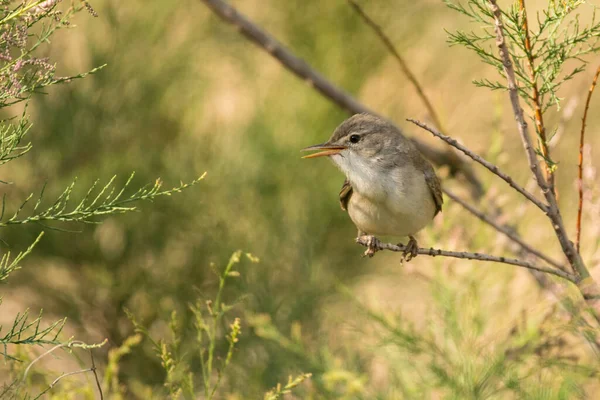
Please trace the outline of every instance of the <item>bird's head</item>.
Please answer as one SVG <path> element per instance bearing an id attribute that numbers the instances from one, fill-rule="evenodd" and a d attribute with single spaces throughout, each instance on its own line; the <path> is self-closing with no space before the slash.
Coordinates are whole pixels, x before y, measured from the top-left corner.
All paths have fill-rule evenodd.
<path id="1" fill-rule="evenodd" d="M 336 165 L 350 178 L 357 172 L 370 175 L 381 172 L 385 173 L 385 169 L 402 162 L 402 153 L 409 150 L 413 144 L 404 137 L 394 125 L 384 119 L 368 114 L 356 114 L 345 121 L 336 128 L 332 136 L 327 142 L 302 149 L 302 151 L 318 151 L 302 158 L 312 158 L 329 156 Z"/>

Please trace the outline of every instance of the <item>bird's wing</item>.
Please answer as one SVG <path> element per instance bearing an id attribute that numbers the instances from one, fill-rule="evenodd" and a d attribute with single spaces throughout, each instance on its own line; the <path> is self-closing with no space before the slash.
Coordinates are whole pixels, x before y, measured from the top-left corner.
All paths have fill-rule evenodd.
<path id="1" fill-rule="evenodd" d="M 437 215 L 442 209 L 443 199 L 441 185 L 440 181 L 431 165 L 427 160 L 423 160 L 424 164 L 424 174 L 426 182 L 430 190 L 436 206 L 436 211 L 434 215 Z"/>
<path id="2" fill-rule="evenodd" d="M 347 210 L 347 206 L 353 192 L 353 189 L 348 180 L 346 179 L 344 182 L 339 194 L 339 199 L 341 208 L 345 211 Z"/>

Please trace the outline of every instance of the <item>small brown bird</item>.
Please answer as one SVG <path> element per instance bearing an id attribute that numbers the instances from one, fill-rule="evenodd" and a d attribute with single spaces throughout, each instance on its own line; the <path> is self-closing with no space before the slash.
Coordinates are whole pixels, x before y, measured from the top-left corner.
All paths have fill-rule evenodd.
<path id="1" fill-rule="evenodd" d="M 409 260 L 417 255 L 418 245 L 413 235 L 425 227 L 441 210 L 443 201 L 440 182 L 432 166 L 421 154 L 410 140 L 405 137 L 396 127 L 384 119 L 368 114 L 358 114 L 351 117 L 338 126 L 329 140 L 325 143 L 307 147 L 302 151 L 322 150 L 302 158 L 311 158 L 327 156 L 345 173 L 346 179 L 339 194 L 339 198 L 342 209 L 347 211 L 351 219 L 358 229 L 358 238 L 367 235 L 369 244 L 365 254 L 372 257 L 378 249 L 379 241 L 374 235 L 408 236 L 410 240 L 406 246 L 405 255 Z"/>

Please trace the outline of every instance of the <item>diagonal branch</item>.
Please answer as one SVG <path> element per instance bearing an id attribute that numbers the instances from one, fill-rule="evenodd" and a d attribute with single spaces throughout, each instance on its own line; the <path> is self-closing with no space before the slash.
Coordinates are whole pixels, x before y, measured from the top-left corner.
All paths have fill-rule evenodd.
<path id="1" fill-rule="evenodd" d="M 499 170 L 497 166 L 491 163 L 459 143 L 454 139 L 445 135 L 438 131 L 419 121 L 412 119 L 407 119 L 407 120 L 420 127 L 426 130 L 455 148 L 459 150 L 472 159 L 487 168 L 488 170 L 502 179 L 518 192 L 528 199 L 545 213 L 548 211 L 548 207 L 544 204 L 532 194 L 515 182 L 511 177 Z"/>
<path id="2" fill-rule="evenodd" d="M 517 233 L 507 227 L 500 224 L 495 221 L 489 216 L 463 200 L 451 191 L 445 188 L 444 193 L 454 201 L 460 204 L 469 212 L 484 222 L 491 226 L 517 244 L 524 250 L 555 267 L 566 272 L 566 267 L 532 247 L 521 239 Z"/>
<path id="3" fill-rule="evenodd" d="M 554 275 L 562 278 L 577 284 L 577 277 L 571 273 L 560 270 L 545 267 L 541 267 L 525 261 L 510 258 L 494 256 L 480 253 L 460 252 L 429 248 L 419 248 L 417 253 L 421 255 L 425 255 L 434 257 L 441 256 L 462 259 L 466 259 L 507 264 L 518 266 L 528 269 Z M 403 252 L 408 248 L 403 245 L 396 245 L 389 243 L 377 242 L 379 243 L 375 246 L 377 250 L 388 250 L 396 252 Z M 369 242 L 367 237 L 363 236 L 356 239 L 356 243 L 369 248 Z"/>
<path id="4" fill-rule="evenodd" d="M 278 61 L 287 69 L 306 82 L 317 91 L 343 109 L 352 114 L 367 113 L 374 115 L 379 115 L 358 101 L 349 94 L 333 84 L 304 61 L 293 54 L 274 38 L 225 2 L 221 0 L 201 0 L 217 15 L 225 21 L 237 27 L 241 34 L 267 52 Z M 469 172 L 470 165 L 454 155 L 450 157 L 446 151 L 441 151 L 423 142 L 412 138 L 419 150 L 431 161 L 437 165 L 448 165 L 451 171 L 462 173 L 474 189 L 474 193 L 481 193 L 481 184 L 475 175 Z"/>
<path id="5" fill-rule="evenodd" d="M 577 181 L 579 198 L 576 228 L 576 247 L 578 254 L 580 251 L 581 222 L 583 207 L 583 156 L 584 140 L 587 116 L 590 103 L 600 72 L 600 65 L 598 67 L 589 90 L 585 105 L 580 134 L 579 159 L 578 160 L 578 179 Z"/>
<path id="6" fill-rule="evenodd" d="M 425 106 L 433 122 L 438 129 L 445 131 L 437 114 L 433 106 L 416 77 L 410 69 L 405 61 L 390 39 L 383 30 L 360 6 L 355 0 L 346 0 L 350 5 L 362 19 L 374 32 L 379 38 L 398 63 L 402 71 L 406 77 L 414 87 L 419 97 Z"/>

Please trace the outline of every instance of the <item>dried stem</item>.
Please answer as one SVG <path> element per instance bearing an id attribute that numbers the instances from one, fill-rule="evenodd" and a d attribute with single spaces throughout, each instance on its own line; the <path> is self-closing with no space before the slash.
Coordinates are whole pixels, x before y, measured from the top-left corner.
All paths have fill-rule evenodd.
<path id="1" fill-rule="evenodd" d="M 566 272 L 566 267 L 527 244 L 520 238 L 516 232 L 505 226 L 501 225 L 489 216 L 469 204 L 448 189 L 444 189 L 444 193 L 454 201 L 460 204 L 469 212 L 501 233 L 520 246 L 525 251 L 533 255 L 555 267 Z"/>
<path id="2" fill-rule="evenodd" d="M 333 84 L 304 61 L 293 54 L 269 34 L 253 23 L 231 6 L 221 0 L 201 0 L 217 15 L 223 20 L 236 26 L 240 33 L 276 59 L 286 68 L 334 103 L 351 114 L 366 113 L 379 115 Z M 481 193 L 481 184 L 477 178 L 472 172 L 468 164 L 454 154 L 450 155 L 445 151 L 441 151 L 423 142 L 413 138 L 419 150 L 431 161 L 437 165 L 449 165 L 451 172 L 461 172 L 473 188 L 474 193 Z"/>
<path id="3" fill-rule="evenodd" d="M 532 87 L 532 97 L 534 112 L 534 119 L 536 124 L 536 128 L 540 138 L 540 142 L 541 152 L 544 159 L 545 165 L 546 178 L 548 182 L 549 189 L 554 191 L 554 176 L 552 167 L 548 162 L 550 155 L 547 140 L 540 97 L 538 87 L 532 47 L 529 34 L 527 12 L 525 4 L 525 0 L 519 0 L 519 8 L 522 13 L 523 21 L 524 43 L 530 80 Z"/>
<path id="4" fill-rule="evenodd" d="M 425 106 L 431 118 L 438 129 L 445 131 L 437 114 L 432 104 L 424 91 L 424 89 L 408 66 L 403 58 L 395 47 L 390 39 L 383 30 L 360 6 L 356 1 L 352 0 L 346 0 L 368 26 L 372 29 L 382 42 L 387 49 L 397 61 L 403 73 L 411 83 L 415 89 L 419 97 Z"/>
<path id="5" fill-rule="evenodd" d="M 546 213 L 549 208 L 532 194 L 515 182 L 511 177 L 499 170 L 497 166 L 491 163 L 459 143 L 453 138 L 449 137 L 421 122 L 413 119 L 407 119 L 407 120 L 424 129 L 446 142 L 446 143 L 462 152 L 473 160 L 487 168 L 488 170 L 502 179 L 506 182 L 518 192 L 528 199 L 545 213 Z"/>
<path id="6" fill-rule="evenodd" d="M 571 273 L 560 270 L 537 266 L 528 262 L 511 258 L 501 257 L 478 253 L 462 252 L 451 251 L 431 248 L 419 248 L 417 252 L 420 255 L 425 255 L 434 257 L 439 256 L 449 257 L 461 259 L 466 259 L 500 263 L 518 266 L 528 269 L 554 275 L 562 278 L 577 284 L 577 277 Z M 396 252 L 404 252 L 407 246 L 388 243 L 379 242 L 376 247 L 377 250 L 388 250 Z M 356 242 L 366 247 L 370 246 L 369 245 L 368 237 L 362 236 L 357 238 Z"/>
<path id="7" fill-rule="evenodd" d="M 583 156 L 584 140 L 587 117 L 589 107 L 592 95 L 596 86 L 597 81 L 600 74 L 600 65 L 599 65 L 594 76 L 592 83 L 589 89 L 584 111 L 580 135 L 579 155 L 578 162 L 578 179 L 577 183 L 579 196 L 576 229 L 576 249 L 579 254 L 580 252 L 580 246 L 581 224 L 583 205 Z"/>
<path id="8" fill-rule="evenodd" d="M 99 379 L 97 372 L 97 367 L 96 367 L 93 353 L 93 349 L 89 349 L 90 353 L 91 363 L 92 365 L 90 369 L 93 373 L 97 386 L 100 397 L 100 400 L 104 400 L 102 388 Z"/>

